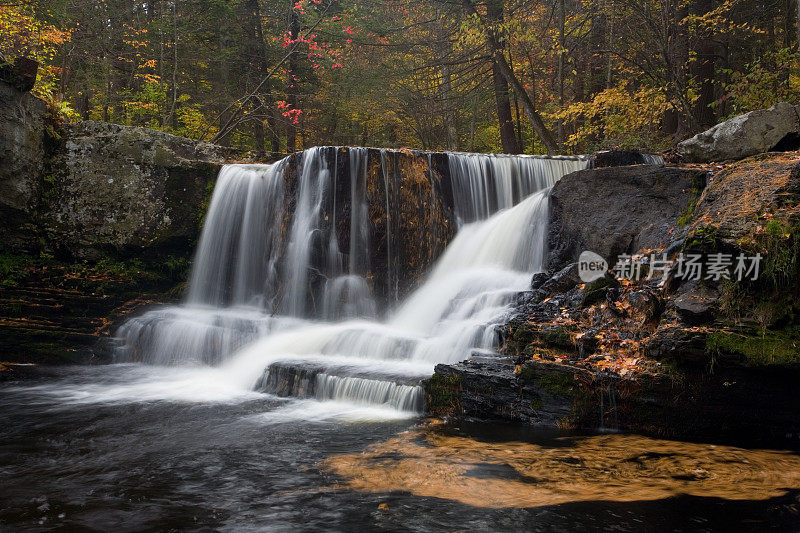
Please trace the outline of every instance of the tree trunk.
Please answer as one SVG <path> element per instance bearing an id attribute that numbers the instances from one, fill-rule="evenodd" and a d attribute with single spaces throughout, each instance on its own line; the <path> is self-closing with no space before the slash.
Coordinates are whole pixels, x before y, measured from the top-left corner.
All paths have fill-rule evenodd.
<path id="1" fill-rule="evenodd" d="M 566 15 L 565 0 L 559 0 L 558 8 L 559 38 L 558 58 L 557 59 L 557 75 L 558 97 L 559 109 L 563 110 L 564 106 L 564 82 L 565 38 L 565 19 Z M 563 119 L 558 119 L 557 130 L 558 144 L 563 145 L 565 137 Z"/>
<path id="2" fill-rule="evenodd" d="M 713 30 L 706 28 L 700 28 L 695 49 L 696 57 L 693 67 L 694 80 L 699 86 L 699 96 L 695 102 L 693 112 L 698 125 L 705 130 L 715 124 L 715 114 L 711 105 L 714 101 L 715 75 L 715 46 Z M 713 8 L 713 0 L 699 0 L 695 5 L 696 14 L 702 16 Z"/>
<path id="3" fill-rule="evenodd" d="M 296 50 L 291 53 L 288 61 L 289 65 L 287 76 L 287 102 L 292 110 L 297 109 L 297 91 L 299 59 L 298 51 Z M 300 30 L 300 23 L 297 11 L 294 9 L 295 1 L 289 0 L 290 12 L 290 37 L 294 43 L 299 36 Z M 297 130 L 294 124 L 290 120 L 287 126 L 287 152 L 291 154 L 296 151 L 297 134 Z"/>
<path id="4" fill-rule="evenodd" d="M 548 153 L 553 154 L 558 153 L 558 145 L 536 110 L 534 105 L 522 84 L 511 69 L 493 32 L 487 30 L 486 35 L 487 44 L 491 52 L 494 63 L 520 100 L 531 123 L 533 129 L 545 147 Z M 468 14 L 479 16 L 472 0 L 462 0 L 462 5 Z"/>
<path id="5" fill-rule="evenodd" d="M 502 148 L 505 153 L 515 154 L 519 153 L 519 147 L 516 141 L 509 95 L 509 89 L 508 84 L 496 61 L 492 68 L 492 74 L 496 105 L 496 112 L 499 125 Z"/>
<path id="6" fill-rule="evenodd" d="M 521 151 L 515 135 L 513 118 L 510 103 L 508 83 L 495 59 L 492 68 L 492 75 L 496 106 L 497 117 L 499 125 L 502 148 L 504 153 L 516 154 Z M 503 23 L 503 6 L 500 0 L 490 0 L 487 4 L 487 15 L 492 23 Z M 504 57 L 505 51 L 505 41 L 495 33 L 494 39 L 501 53 Z"/>

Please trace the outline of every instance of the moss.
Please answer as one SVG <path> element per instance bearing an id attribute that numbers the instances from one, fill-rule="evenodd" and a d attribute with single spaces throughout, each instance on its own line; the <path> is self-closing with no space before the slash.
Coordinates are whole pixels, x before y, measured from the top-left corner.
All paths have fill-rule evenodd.
<path id="1" fill-rule="evenodd" d="M 198 227 L 202 228 L 204 224 L 207 213 L 213 196 L 213 192 L 216 184 L 215 180 L 212 179 L 207 182 L 203 199 L 200 203 L 198 213 L 197 212 Z"/>
<path id="2" fill-rule="evenodd" d="M 577 350 L 574 339 L 579 330 L 577 327 L 565 326 L 541 326 L 527 322 L 513 324 L 508 328 L 504 343 L 501 349 L 502 353 L 518 356 L 522 355 L 530 358 L 537 354 L 547 357 L 571 357 Z"/>
<path id="3" fill-rule="evenodd" d="M 702 192 L 706 185 L 706 180 L 705 175 L 700 174 L 695 179 L 690 194 L 690 199 L 689 203 L 677 220 L 677 225 L 680 227 L 684 227 L 690 224 L 693 218 L 695 210 Z"/>
<path id="4" fill-rule="evenodd" d="M 594 428 L 598 427 L 596 420 L 591 420 L 595 417 L 598 410 L 597 405 L 593 402 L 591 397 L 586 391 L 579 389 L 575 389 L 572 393 L 573 399 L 569 414 L 559 420 L 557 424 L 560 429 L 576 429 L 582 427 L 589 427 Z"/>
<path id="5" fill-rule="evenodd" d="M 0 286 L 7 287 L 12 287 L 17 285 L 27 277 L 28 270 L 34 262 L 32 258 L 28 256 L 9 254 L 0 254 Z"/>
<path id="6" fill-rule="evenodd" d="M 558 326 L 541 330 L 538 334 L 538 338 L 544 345 L 566 348 L 574 348 L 574 337 L 578 330 L 576 327 L 566 327 Z"/>
<path id="7" fill-rule="evenodd" d="M 765 331 L 763 335 L 753 335 L 719 331 L 709 334 L 706 343 L 706 350 L 713 356 L 723 353 L 743 355 L 749 362 L 758 365 L 776 365 L 800 363 L 800 336 L 794 327 L 779 331 Z"/>
<path id="8" fill-rule="evenodd" d="M 695 231 L 686 241 L 683 247 L 683 251 L 689 251 L 697 253 L 712 253 L 716 251 L 717 247 L 717 242 L 720 237 L 718 228 L 711 226 L 702 226 Z"/>
<path id="9" fill-rule="evenodd" d="M 582 304 L 585 307 L 593 305 L 601 301 L 606 297 L 607 289 L 617 287 L 619 286 L 619 282 L 615 277 L 606 277 L 600 278 L 587 285 Z"/>
<path id="10" fill-rule="evenodd" d="M 531 399 L 530 406 L 531 410 L 536 411 L 542 410 L 541 409 L 543 405 L 542 399 L 538 397 Z"/>
<path id="11" fill-rule="evenodd" d="M 763 276 L 777 288 L 794 286 L 798 280 L 797 272 L 800 255 L 800 240 L 798 236 L 800 232 L 800 227 L 773 218 L 767 223 L 764 233 L 757 235 L 756 240 L 759 252 L 763 254 Z"/>
<path id="12" fill-rule="evenodd" d="M 518 380 L 529 381 L 535 379 L 538 375 L 538 373 L 533 365 L 524 365 L 520 367 L 514 372 Z"/>
<path id="13" fill-rule="evenodd" d="M 668 377 L 673 381 L 682 381 L 686 378 L 686 374 L 684 370 L 680 367 L 676 361 L 672 360 L 663 360 L 659 368 L 660 373 Z M 643 381 L 641 377 L 639 381 Z"/>
<path id="14" fill-rule="evenodd" d="M 551 394 L 558 395 L 570 395 L 574 394 L 575 388 L 575 383 L 573 377 L 561 372 L 542 375 L 539 379 L 539 383 L 543 389 Z"/>
<path id="15" fill-rule="evenodd" d="M 461 377 L 455 374 L 435 374 L 431 377 L 423 382 L 426 400 L 426 411 L 434 415 L 451 415 L 461 412 L 460 395 L 461 385 Z"/>

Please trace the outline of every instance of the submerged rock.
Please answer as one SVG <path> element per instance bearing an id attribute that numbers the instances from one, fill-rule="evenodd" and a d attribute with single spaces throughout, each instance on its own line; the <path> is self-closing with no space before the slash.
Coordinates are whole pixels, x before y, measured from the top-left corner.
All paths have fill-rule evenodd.
<path id="1" fill-rule="evenodd" d="M 742 159 L 754 155 L 771 151 L 786 151 L 800 149 L 800 108 L 785 102 L 781 102 L 768 109 L 756 110 L 736 117 L 716 125 L 710 129 L 680 143 L 676 149 L 684 162 L 706 162 Z"/>

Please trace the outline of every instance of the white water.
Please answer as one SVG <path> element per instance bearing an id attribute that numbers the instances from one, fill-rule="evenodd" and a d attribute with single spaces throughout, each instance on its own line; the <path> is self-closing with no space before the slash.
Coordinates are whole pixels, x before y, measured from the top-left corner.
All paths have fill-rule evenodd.
<path id="1" fill-rule="evenodd" d="M 586 168 L 586 161 L 576 158 L 563 157 L 519 156 L 488 154 L 451 154 L 448 160 L 451 176 L 454 176 L 453 190 L 456 207 L 456 213 L 460 222 L 466 223 L 484 219 L 499 210 L 509 208 L 534 192 L 553 186 L 561 176 Z"/>
<path id="2" fill-rule="evenodd" d="M 180 366 L 166 371 L 155 390 L 169 390 L 164 381 L 174 378 L 176 394 L 164 394 L 165 399 L 187 400 L 195 392 L 197 401 L 221 401 L 220 396 L 247 398 L 258 385 L 264 392 L 296 396 L 281 412 L 294 412 L 297 402 L 315 401 L 338 412 L 347 404 L 360 413 L 392 413 L 412 415 L 423 409 L 419 379 L 432 375 L 434 364 L 461 361 L 475 349 L 491 349 L 496 345 L 498 324 L 503 322 L 514 296 L 529 286 L 531 274 L 544 268 L 548 187 L 566 172 L 585 167 L 584 161 L 525 157 L 494 157 L 450 153 L 449 160 L 456 212 L 462 227 L 420 287 L 384 319 L 379 321 L 368 278 L 370 242 L 365 191 L 368 153 L 365 149 L 349 149 L 346 176 L 351 210 L 348 252 L 340 252 L 333 204 L 336 200 L 338 158 L 330 169 L 323 147 L 303 153 L 292 216 L 285 216 L 284 161 L 271 165 L 231 165 L 221 172 L 198 249 L 186 305 L 151 312 L 127 322 L 118 333 L 117 360 Z M 282 255 L 281 225 L 289 224 L 288 238 Z M 384 154 L 380 154 L 384 181 L 388 182 Z M 391 231 L 387 245 L 391 262 Z"/>

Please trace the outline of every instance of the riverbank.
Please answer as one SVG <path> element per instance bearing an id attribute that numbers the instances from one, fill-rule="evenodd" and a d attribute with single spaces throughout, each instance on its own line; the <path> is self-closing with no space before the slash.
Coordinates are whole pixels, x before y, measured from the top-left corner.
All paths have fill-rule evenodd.
<path id="1" fill-rule="evenodd" d="M 796 442 L 800 439 L 799 404 L 795 388 L 800 379 L 800 338 L 796 333 L 798 277 L 798 180 L 800 176 L 800 153 L 772 153 L 702 170 L 663 169 L 663 176 L 641 166 L 605 171 L 589 170 L 566 176 L 553 188 L 550 227 L 550 272 L 535 276 L 530 290 L 520 295 L 513 316 L 502 332 L 501 358 L 488 358 L 478 353 L 470 360 L 453 365 L 439 365 L 426 386 L 429 413 L 440 415 L 511 420 L 536 426 L 575 428 L 605 427 L 660 436 L 725 440 L 748 435 L 753 441 Z M 609 259 L 609 270 L 623 256 L 615 271 L 588 283 L 579 276 L 579 254 L 587 249 Z M 576 191 L 597 190 L 602 182 L 601 196 L 570 203 Z M 688 272 L 690 259 L 707 269 L 701 273 Z M 725 269 L 711 270 L 713 261 L 724 262 Z M 681 192 L 659 196 L 670 185 Z"/>

